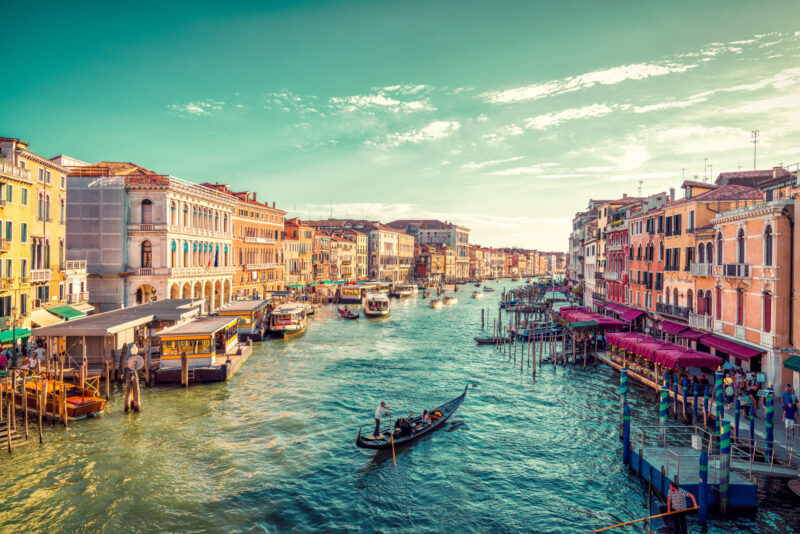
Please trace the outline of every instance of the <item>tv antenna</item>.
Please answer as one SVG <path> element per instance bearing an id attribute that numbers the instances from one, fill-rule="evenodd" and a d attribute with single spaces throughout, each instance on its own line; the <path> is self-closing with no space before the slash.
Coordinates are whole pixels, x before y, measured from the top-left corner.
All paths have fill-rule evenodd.
<path id="1" fill-rule="evenodd" d="M 642 195 L 642 189 L 643 181 L 641 178 L 638 183 L 639 183 L 638 190 L 638 196 L 641 197 Z"/>

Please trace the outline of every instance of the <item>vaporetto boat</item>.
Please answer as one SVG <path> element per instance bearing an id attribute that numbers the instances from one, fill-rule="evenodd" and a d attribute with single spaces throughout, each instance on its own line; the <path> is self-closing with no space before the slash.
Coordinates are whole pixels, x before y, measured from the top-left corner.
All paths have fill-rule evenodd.
<path id="1" fill-rule="evenodd" d="M 307 326 L 306 305 L 302 303 L 287 303 L 279 306 L 272 311 L 269 326 L 270 334 L 277 337 L 287 338 L 301 334 L 305 331 Z"/>
<path id="2" fill-rule="evenodd" d="M 384 317 L 390 315 L 388 296 L 384 293 L 367 293 L 364 298 L 363 303 L 363 310 L 366 317 Z"/>

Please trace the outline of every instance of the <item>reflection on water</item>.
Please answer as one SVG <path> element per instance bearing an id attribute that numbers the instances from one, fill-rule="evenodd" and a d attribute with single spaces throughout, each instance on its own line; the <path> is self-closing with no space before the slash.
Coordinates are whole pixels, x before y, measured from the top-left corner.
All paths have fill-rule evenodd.
<path id="1" fill-rule="evenodd" d="M 470 338 L 479 332 L 481 306 L 489 308 L 494 317 L 499 291 L 482 300 L 468 299 L 464 289 L 458 305 L 435 310 L 420 298 L 392 302 L 392 316 L 384 320 L 339 320 L 331 306 L 316 313 L 304 337 L 261 344 L 235 378 L 224 384 L 143 390 L 143 413 L 124 415 L 118 390 L 105 417 L 75 423 L 67 430 L 47 425 L 44 446 L 33 443 L 10 456 L 0 453 L 2 507 L 0 513 L 1 530 L 64 531 L 214 531 L 549 532 L 580 532 L 647 515 L 646 488 L 621 465 L 616 429 L 618 403 L 615 378 L 607 367 L 580 369 L 543 367 L 532 381 L 527 365 L 521 370 L 487 346 L 476 347 Z M 354 444 L 359 425 L 369 429 L 377 402 L 386 400 L 396 416 L 433 407 L 457 396 L 470 383 L 465 402 L 443 429 L 397 450 L 396 468 L 390 451 L 372 452 L 357 449 Z M 785 488 L 784 481 L 762 484 L 762 508 L 754 517 L 712 524 L 709 532 L 789 532 L 800 520 L 797 500 L 783 489 L 781 496 L 767 499 L 765 491 Z M 630 396 L 634 418 L 658 416 L 654 394 L 639 389 Z"/>

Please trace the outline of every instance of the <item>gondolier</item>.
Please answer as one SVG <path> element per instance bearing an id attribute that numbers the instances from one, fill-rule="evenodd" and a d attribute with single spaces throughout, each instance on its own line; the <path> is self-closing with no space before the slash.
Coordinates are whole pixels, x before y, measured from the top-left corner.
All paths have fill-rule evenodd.
<path id="1" fill-rule="evenodd" d="M 377 438 L 380 434 L 380 425 L 382 417 L 384 416 L 388 408 L 383 400 L 375 411 L 375 427 L 374 436 Z"/>

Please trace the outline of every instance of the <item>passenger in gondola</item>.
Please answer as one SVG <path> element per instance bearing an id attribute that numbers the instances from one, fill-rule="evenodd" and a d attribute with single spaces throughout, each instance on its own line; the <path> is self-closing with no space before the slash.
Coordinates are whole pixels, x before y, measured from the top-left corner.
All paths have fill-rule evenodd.
<path id="1" fill-rule="evenodd" d="M 427 425 L 430 424 L 430 416 L 427 410 L 424 410 L 421 419 L 423 425 Z"/>

